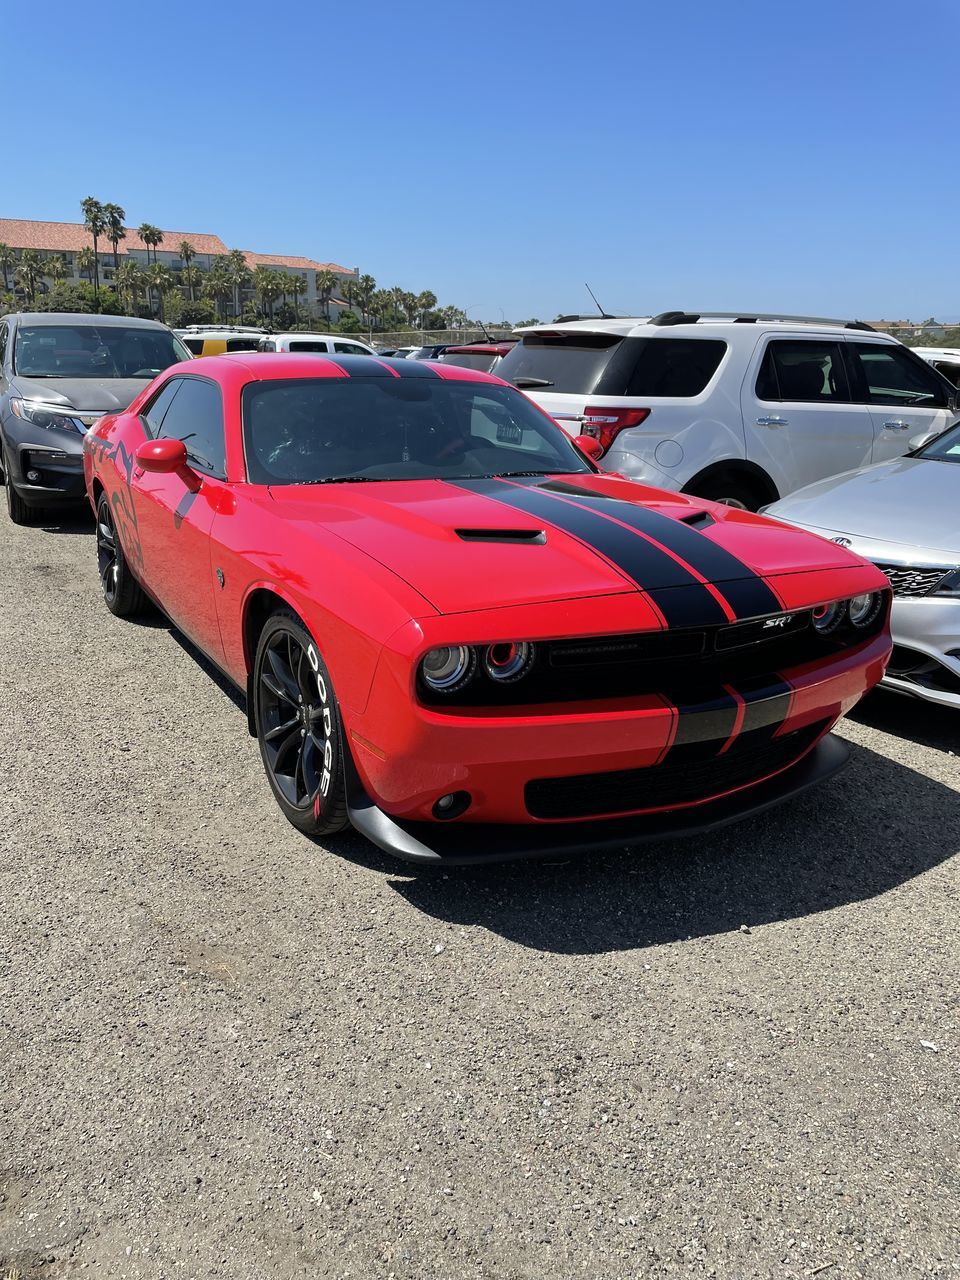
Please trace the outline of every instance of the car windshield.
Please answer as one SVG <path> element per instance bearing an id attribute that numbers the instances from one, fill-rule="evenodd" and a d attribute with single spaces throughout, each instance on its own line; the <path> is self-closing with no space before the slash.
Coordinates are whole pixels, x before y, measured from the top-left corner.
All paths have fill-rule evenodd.
<path id="1" fill-rule="evenodd" d="M 26 325 L 18 329 L 14 354 L 14 371 L 24 377 L 49 378 L 150 379 L 173 364 L 191 358 L 189 352 L 171 331 L 120 325 Z"/>
<path id="2" fill-rule="evenodd" d="M 585 473 L 591 469 L 563 431 L 514 389 L 494 384 L 442 380 L 426 377 L 273 380 L 250 383 L 243 393 L 243 430 L 248 480 L 258 484 L 295 484 L 345 481 L 475 477 L 509 474 Z"/>
<path id="3" fill-rule="evenodd" d="M 927 460 L 936 460 L 956 463 L 960 463 L 960 422 L 958 422 L 920 450 L 915 456 Z"/>

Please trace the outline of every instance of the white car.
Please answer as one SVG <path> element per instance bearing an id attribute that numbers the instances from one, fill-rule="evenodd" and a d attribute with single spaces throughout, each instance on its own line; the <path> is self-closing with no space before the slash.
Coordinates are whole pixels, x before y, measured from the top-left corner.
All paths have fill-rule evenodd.
<path id="1" fill-rule="evenodd" d="M 815 480 L 902 455 L 914 434 L 944 430 L 956 417 L 957 388 L 897 340 L 860 322 L 757 314 L 667 312 L 652 318 L 578 318 L 519 330 L 521 340 L 498 366 L 497 374 L 523 390 L 573 436 L 588 435 L 598 441 L 601 467 L 645 483 L 755 510 Z"/>
<path id="2" fill-rule="evenodd" d="M 260 339 L 257 350 L 265 352 L 319 353 L 374 356 L 377 354 L 372 347 L 358 340 L 346 338 L 341 335 L 315 333 L 290 333 L 288 334 L 270 335 Z"/>
<path id="3" fill-rule="evenodd" d="M 960 385 L 960 349 L 954 348 L 922 347 L 914 347 L 913 351 L 940 372 L 954 385 Z"/>

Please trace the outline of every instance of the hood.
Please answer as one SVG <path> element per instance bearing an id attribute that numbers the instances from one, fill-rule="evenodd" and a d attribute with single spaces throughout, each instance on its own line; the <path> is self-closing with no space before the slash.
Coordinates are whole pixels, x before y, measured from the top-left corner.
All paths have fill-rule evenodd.
<path id="1" fill-rule="evenodd" d="M 900 458 L 854 472 L 845 473 L 800 489 L 767 509 L 768 514 L 810 528 L 851 537 L 858 543 L 889 544 L 891 556 L 898 545 L 914 553 L 918 549 L 943 552 L 960 558 L 960 464 L 920 458 Z"/>
<path id="2" fill-rule="evenodd" d="M 863 563 L 833 544 L 751 514 L 646 487 L 610 476 L 580 475 L 508 479 L 418 480 L 270 488 L 270 498 L 306 537 L 322 526 L 396 573 L 442 614 L 627 593 L 643 593 L 662 613 L 665 625 L 699 625 L 778 612 L 784 607 L 765 583 L 765 575 L 856 566 Z M 720 584 L 726 607 L 707 583 Z"/>
<path id="3" fill-rule="evenodd" d="M 98 413 L 122 413 L 152 379 L 42 378 L 27 378 L 16 374 L 11 383 L 13 393 L 25 399 L 41 400 L 83 412 Z"/>

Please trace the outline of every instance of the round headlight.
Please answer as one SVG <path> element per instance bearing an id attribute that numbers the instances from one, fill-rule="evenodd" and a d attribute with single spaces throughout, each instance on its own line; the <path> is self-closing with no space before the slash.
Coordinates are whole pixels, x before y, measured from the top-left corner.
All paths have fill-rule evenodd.
<path id="1" fill-rule="evenodd" d="M 856 628 L 864 628 L 870 625 L 876 618 L 882 606 L 882 594 L 878 592 L 871 592 L 858 595 L 850 599 L 847 606 L 850 621 Z"/>
<path id="2" fill-rule="evenodd" d="M 421 664 L 421 674 L 428 687 L 434 691 L 448 693 L 460 688 L 470 680 L 475 672 L 477 661 L 475 650 L 468 646 L 445 646 L 432 649 L 423 657 Z"/>
<path id="3" fill-rule="evenodd" d="M 483 661 L 485 671 L 490 678 L 498 682 L 510 682 L 518 680 L 526 675 L 532 665 L 535 655 L 535 646 L 527 642 L 501 642 L 487 646 Z"/>
<path id="4" fill-rule="evenodd" d="M 845 610 L 842 602 L 832 602 L 827 604 L 823 604 L 815 607 L 812 612 L 814 628 L 821 634 L 828 634 L 834 631 L 843 622 Z"/>

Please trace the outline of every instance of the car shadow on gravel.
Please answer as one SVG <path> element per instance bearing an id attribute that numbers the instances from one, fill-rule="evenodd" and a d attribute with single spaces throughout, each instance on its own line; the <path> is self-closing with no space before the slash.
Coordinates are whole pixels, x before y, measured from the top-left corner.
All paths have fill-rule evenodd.
<path id="1" fill-rule="evenodd" d="M 960 793 L 860 746 L 852 745 L 850 767 L 819 789 L 765 814 L 708 835 L 643 846 L 631 852 L 585 856 L 560 865 L 532 863 L 426 872 L 391 883 L 415 908 L 430 916 L 461 925 L 480 925 L 531 949 L 566 954 L 591 954 L 640 948 L 806 916 L 879 896 L 939 865 L 960 850 Z"/>
<path id="2" fill-rule="evenodd" d="M 32 525 L 42 533 L 57 535 L 92 535 L 95 531 L 95 522 L 93 513 L 82 507 L 62 513 L 46 511 L 35 517 Z"/>
<path id="3" fill-rule="evenodd" d="M 894 736 L 907 739 L 920 745 L 947 752 L 960 753 L 960 710 L 912 698 L 883 689 L 877 689 L 847 714 L 849 719 Z"/>

